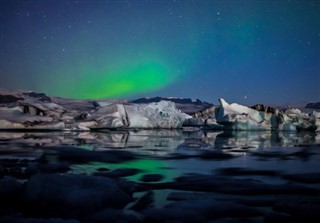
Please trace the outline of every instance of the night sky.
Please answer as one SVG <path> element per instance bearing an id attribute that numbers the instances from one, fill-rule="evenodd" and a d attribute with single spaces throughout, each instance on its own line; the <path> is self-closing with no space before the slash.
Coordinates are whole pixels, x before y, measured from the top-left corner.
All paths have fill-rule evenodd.
<path id="1" fill-rule="evenodd" d="M 246 104 L 264 103 L 278 105 L 287 103 L 320 101 L 320 1 L 254 1 L 141 1 L 82 1 L 46 0 L 29 1 L 0 1 L 1 25 L 1 87 L 37 91 L 53 96 L 87 99 L 100 98 L 120 98 L 131 99 L 140 97 L 167 96 L 198 98 L 216 104 L 218 98 L 222 97 L 228 101 Z"/>

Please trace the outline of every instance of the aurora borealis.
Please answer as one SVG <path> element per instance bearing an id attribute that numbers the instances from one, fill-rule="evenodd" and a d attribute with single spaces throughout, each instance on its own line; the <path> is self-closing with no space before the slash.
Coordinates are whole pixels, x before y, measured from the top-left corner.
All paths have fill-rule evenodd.
<path id="1" fill-rule="evenodd" d="M 320 1 L 160 1 L 70 1 L 62 0 L 30 1 L 2 0 L 0 4 L 1 22 L 1 88 L 15 88 L 43 92 L 49 95 L 83 99 L 100 98 L 133 98 L 147 96 L 171 96 L 197 98 L 215 103 L 217 98 L 222 97 L 227 100 L 246 104 L 259 103 L 281 104 L 282 103 L 319 101 L 320 94 Z"/>
<path id="2" fill-rule="evenodd" d="M 67 88 L 63 87 L 59 88 L 59 94 L 74 98 L 94 98 L 115 97 L 132 93 L 137 93 L 160 89 L 172 81 L 174 77 L 169 75 L 168 67 L 161 63 L 161 60 L 152 60 L 148 59 L 138 60 L 132 59 L 132 61 L 113 67 L 108 67 L 98 70 L 94 68 L 79 70 L 75 81 L 74 76 L 68 75 L 65 77 L 56 78 L 51 81 L 55 81 L 54 85 L 46 87 L 46 89 L 54 94 L 56 86 L 68 86 Z"/>

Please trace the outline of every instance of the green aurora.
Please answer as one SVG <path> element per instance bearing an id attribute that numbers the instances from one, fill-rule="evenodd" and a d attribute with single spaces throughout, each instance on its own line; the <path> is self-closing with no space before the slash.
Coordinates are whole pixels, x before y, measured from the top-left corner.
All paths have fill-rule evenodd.
<path id="1" fill-rule="evenodd" d="M 309 101 L 319 101 L 319 79 L 320 21 L 319 17 L 320 1 L 225 1 L 221 0 L 209 1 L 40 1 L 11 1 L 0 1 L 1 29 L 1 54 L 1 88 L 20 89 L 46 93 L 47 95 L 83 99 L 116 98 L 130 99 L 147 96 L 194 98 L 211 101 L 215 98 L 223 97 L 228 100 L 249 105 L 258 103 L 275 104 Z"/>
<path id="2" fill-rule="evenodd" d="M 175 81 L 178 75 L 173 75 L 172 68 L 162 60 L 156 59 L 142 59 L 138 60 L 119 64 L 113 62 L 110 66 L 106 66 L 102 68 L 88 67 L 84 68 L 79 71 L 75 69 L 66 69 L 65 73 L 55 74 L 53 81 L 57 82 L 52 85 L 52 81 L 44 80 L 39 84 L 47 83 L 46 89 L 47 94 L 72 98 L 85 99 L 114 98 L 141 93 L 149 92 L 159 90 L 167 86 Z M 78 72 L 76 81 L 74 78 L 75 77 L 74 72 Z M 56 86 L 59 86 L 58 90 Z"/>

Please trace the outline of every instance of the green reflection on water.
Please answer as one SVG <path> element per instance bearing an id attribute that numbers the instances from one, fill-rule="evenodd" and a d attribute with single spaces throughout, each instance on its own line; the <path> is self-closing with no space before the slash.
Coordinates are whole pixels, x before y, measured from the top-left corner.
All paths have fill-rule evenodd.
<path id="1" fill-rule="evenodd" d="M 85 164 L 77 164 L 71 166 L 72 172 L 77 174 L 82 173 L 91 174 L 95 172 L 100 168 L 105 168 L 111 171 L 116 169 L 125 168 L 137 169 L 141 171 L 136 174 L 132 176 L 126 177 L 126 179 L 134 181 L 139 181 L 142 176 L 146 174 L 160 174 L 164 176 L 164 179 L 161 181 L 172 181 L 175 177 L 179 175 L 178 171 L 176 169 L 172 169 L 167 167 L 165 162 L 160 160 L 152 159 L 140 159 L 136 160 L 126 162 L 120 163 L 113 164 L 115 163 L 92 162 Z"/>
<path id="2" fill-rule="evenodd" d="M 90 151 L 94 151 L 95 149 L 96 148 L 90 145 L 81 145 L 77 147 L 79 148 Z"/>

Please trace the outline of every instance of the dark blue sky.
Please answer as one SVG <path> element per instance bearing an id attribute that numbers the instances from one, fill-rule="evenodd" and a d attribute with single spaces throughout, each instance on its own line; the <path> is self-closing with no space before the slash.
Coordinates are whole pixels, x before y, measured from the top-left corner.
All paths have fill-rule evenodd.
<path id="1" fill-rule="evenodd" d="M 229 101 L 247 104 L 262 103 L 279 105 L 286 103 L 320 101 L 320 1 L 157 1 L 39 1 L 12 1 L 1 1 L 1 87 L 23 89 L 44 92 L 50 95 L 78 98 L 135 98 L 145 96 L 172 96 L 197 98 L 216 103 L 218 98 L 222 97 Z"/>

